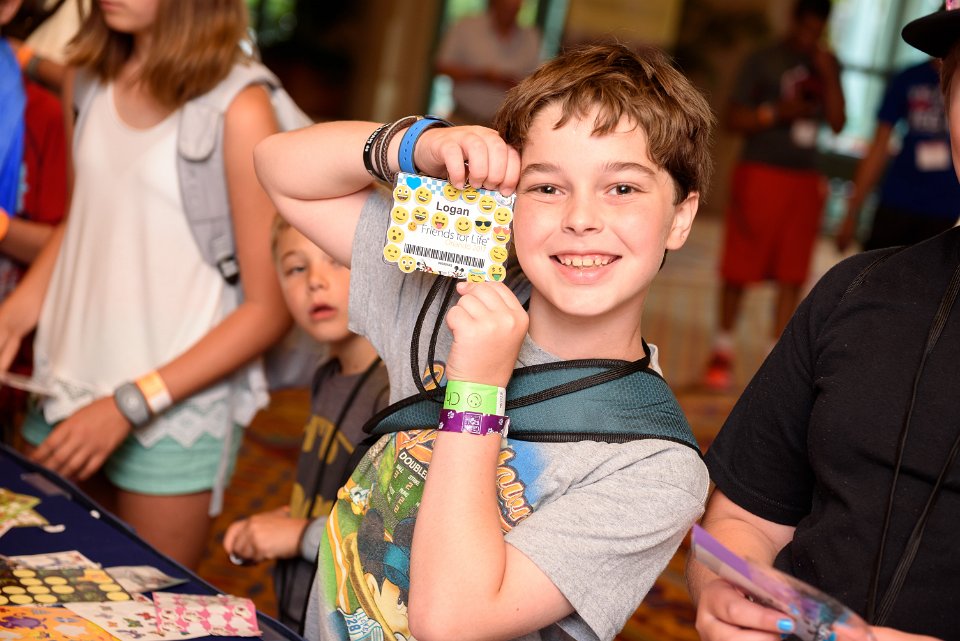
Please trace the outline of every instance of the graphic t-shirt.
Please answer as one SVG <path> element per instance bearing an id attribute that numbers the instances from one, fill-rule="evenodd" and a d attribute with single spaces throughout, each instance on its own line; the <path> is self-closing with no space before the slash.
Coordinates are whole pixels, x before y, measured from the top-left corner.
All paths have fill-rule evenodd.
<path id="1" fill-rule="evenodd" d="M 690 525 L 702 512 L 708 481 L 699 453 L 687 445 L 651 438 L 621 444 L 587 441 L 568 443 L 538 443 L 503 439 L 496 477 L 505 540 L 533 561 L 575 607 L 576 613 L 523 639 L 612 639 L 634 611 L 679 544 Z M 436 435 L 435 423 L 384 436 L 370 449 L 339 493 L 320 546 L 317 575 L 306 623 L 307 639 L 410 639 L 407 612 L 412 534 Z M 354 331 L 368 336 L 389 367 L 392 401 L 417 393 L 410 360 L 410 332 L 434 276 L 418 273 L 405 275 L 381 258 L 391 201 L 380 192 L 369 199 L 358 224 L 351 264 L 351 317 Z M 527 336 L 519 352 L 517 367 L 557 361 Z M 452 341 L 449 330 L 441 322 L 432 369 L 443 385 L 444 362 Z M 425 337 L 418 351 L 427 388 L 433 385 L 425 365 L 429 342 Z M 421 335 L 429 338 L 437 315 L 433 309 Z M 515 281 L 519 297 L 526 297 L 526 283 Z"/>
<path id="2" fill-rule="evenodd" d="M 819 106 L 818 112 L 822 112 L 823 82 L 809 58 L 792 50 L 782 41 L 750 54 L 741 67 L 734 89 L 732 102 L 753 109 L 765 103 L 776 105 L 781 99 L 799 99 Z M 816 138 L 820 121 L 819 117 L 808 119 L 801 119 L 762 130 L 745 137 L 740 162 L 757 162 L 787 169 L 810 170 L 816 167 L 818 156 Z"/>
<path id="3" fill-rule="evenodd" d="M 902 139 L 900 151 L 890 163 L 882 185 L 880 198 L 883 205 L 937 218 L 956 219 L 960 213 L 960 184 L 957 180 L 952 160 L 949 134 L 937 69 L 929 61 L 905 69 L 891 80 L 878 113 L 877 120 L 894 126 L 902 122 L 906 128 Z"/>

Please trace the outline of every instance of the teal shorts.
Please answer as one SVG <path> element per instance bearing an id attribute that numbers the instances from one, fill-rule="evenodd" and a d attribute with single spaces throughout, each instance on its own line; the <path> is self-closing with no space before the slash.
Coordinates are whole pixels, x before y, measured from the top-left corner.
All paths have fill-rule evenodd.
<path id="1" fill-rule="evenodd" d="M 205 433 L 191 447 L 185 447 L 168 435 L 147 449 L 131 434 L 109 457 L 102 469 L 111 483 L 124 490 L 151 495 L 180 495 L 222 489 L 232 475 L 243 434 L 242 426 L 235 425 L 229 443 Z M 21 430 L 26 441 L 35 446 L 39 445 L 53 429 L 37 408 L 31 408 L 26 417 Z M 228 460 L 221 462 L 225 455 Z"/>

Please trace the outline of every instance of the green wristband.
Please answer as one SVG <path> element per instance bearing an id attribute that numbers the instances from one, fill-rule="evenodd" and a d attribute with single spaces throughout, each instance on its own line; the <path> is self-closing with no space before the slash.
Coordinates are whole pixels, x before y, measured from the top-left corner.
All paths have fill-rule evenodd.
<path id="1" fill-rule="evenodd" d="M 505 411 L 506 395 L 505 389 L 496 386 L 451 380 L 447 383 L 443 408 L 462 412 L 466 411 L 497 415 L 503 415 Z"/>

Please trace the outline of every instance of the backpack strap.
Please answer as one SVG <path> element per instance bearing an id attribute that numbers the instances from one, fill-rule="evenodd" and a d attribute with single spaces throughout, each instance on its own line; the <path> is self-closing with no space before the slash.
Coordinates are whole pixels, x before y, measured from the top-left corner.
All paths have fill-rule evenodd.
<path id="1" fill-rule="evenodd" d="M 192 233 L 206 262 L 217 267 L 226 281 L 232 285 L 239 281 L 239 266 L 236 259 L 228 189 L 225 173 L 223 151 L 223 133 L 225 113 L 238 94 L 250 85 L 261 84 L 268 88 L 281 130 L 288 130 L 308 125 L 312 122 L 297 106 L 284 90 L 278 78 L 261 63 L 249 61 L 236 64 L 226 78 L 210 91 L 186 103 L 181 111 L 178 135 L 178 174 L 184 207 Z"/>
<path id="2" fill-rule="evenodd" d="M 620 364 L 613 366 L 607 361 L 584 360 L 553 363 L 516 369 L 507 389 L 507 408 L 511 422 L 509 439 L 543 442 L 569 442 L 586 440 L 621 443 L 648 438 L 662 439 L 686 445 L 701 455 L 701 450 L 675 397 L 666 382 L 648 366 L 616 377 L 604 376 Z M 411 429 L 435 428 L 445 391 L 440 388 L 399 401 L 374 416 L 363 429 L 376 436 Z M 600 382 L 585 387 L 578 382 L 592 379 Z"/>

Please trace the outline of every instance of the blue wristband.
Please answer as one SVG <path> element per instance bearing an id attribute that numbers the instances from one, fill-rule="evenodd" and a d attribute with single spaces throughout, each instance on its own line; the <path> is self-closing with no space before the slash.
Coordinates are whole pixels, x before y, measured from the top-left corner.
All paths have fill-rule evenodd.
<path id="1" fill-rule="evenodd" d="M 400 170 L 405 173 L 416 174 L 418 171 L 414 162 L 413 155 L 416 143 L 423 132 L 430 128 L 437 126 L 453 126 L 448 122 L 435 116 L 425 116 L 412 124 L 406 131 L 401 140 L 398 157 Z"/>

